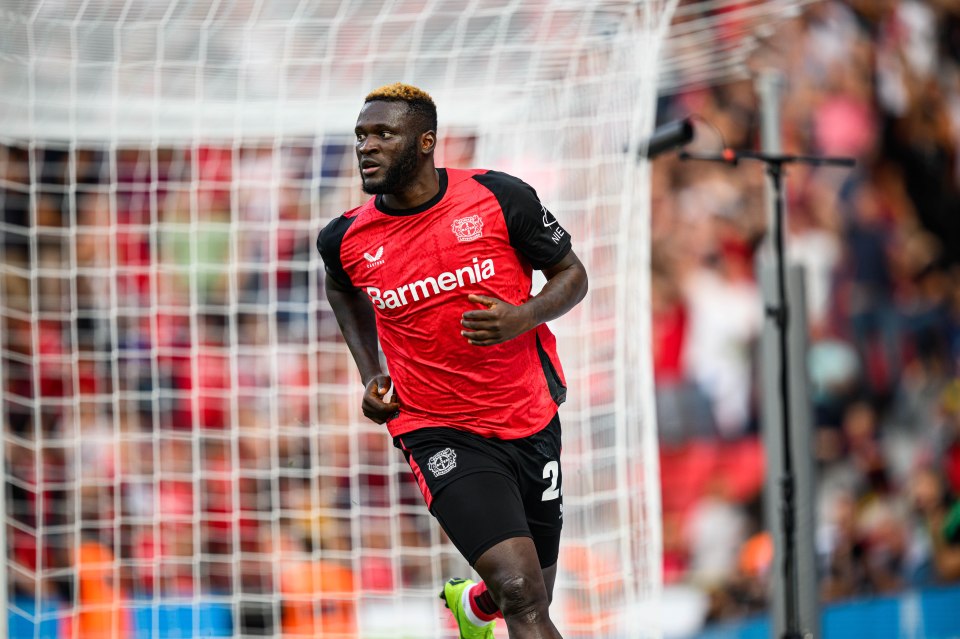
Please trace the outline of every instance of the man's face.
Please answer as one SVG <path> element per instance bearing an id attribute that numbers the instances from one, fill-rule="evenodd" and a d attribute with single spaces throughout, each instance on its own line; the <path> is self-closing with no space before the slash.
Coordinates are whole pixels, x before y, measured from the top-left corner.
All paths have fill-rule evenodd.
<path id="1" fill-rule="evenodd" d="M 408 106 L 402 102 L 373 101 L 365 104 L 360 113 L 355 127 L 356 149 L 364 192 L 371 194 L 394 194 L 404 190 L 415 179 L 420 160 L 419 137 L 412 125 L 412 118 L 408 117 Z"/>

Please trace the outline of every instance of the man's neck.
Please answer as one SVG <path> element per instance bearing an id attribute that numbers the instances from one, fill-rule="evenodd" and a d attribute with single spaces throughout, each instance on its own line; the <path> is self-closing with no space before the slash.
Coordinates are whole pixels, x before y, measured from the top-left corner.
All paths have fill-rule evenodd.
<path id="1" fill-rule="evenodd" d="M 439 192 L 440 185 L 439 174 L 433 165 L 423 170 L 417 178 L 406 188 L 398 193 L 383 195 L 383 203 L 390 208 L 400 210 L 414 208 L 430 200 Z"/>

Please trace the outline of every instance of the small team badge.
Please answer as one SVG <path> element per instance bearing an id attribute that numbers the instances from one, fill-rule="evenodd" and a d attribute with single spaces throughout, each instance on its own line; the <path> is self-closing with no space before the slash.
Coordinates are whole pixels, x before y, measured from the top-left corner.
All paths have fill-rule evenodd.
<path id="1" fill-rule="evenodd" d="M 459 218 L 453 221 L 451 228 L 453 232 L 460 242 L 467 242 L 475 240 L 482 236 L 483 221 L 479 215 L 474 215 L 467 217 Z"/>
<path id="2" fill-rule="evenodd" d="M 440 451 L 428 459 L 428 468 L 435 477 L 438 477 L 448 473 L 456 467 L 456 452 L 452 449 L 448 447 Z"/>

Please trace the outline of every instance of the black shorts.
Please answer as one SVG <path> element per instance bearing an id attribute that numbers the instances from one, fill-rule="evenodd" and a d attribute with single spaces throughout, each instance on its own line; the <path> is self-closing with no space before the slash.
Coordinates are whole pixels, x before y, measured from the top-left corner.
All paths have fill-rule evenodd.
<path id="1" fill-rule="evenodd" d="M 556 564 L 563 521 L 562 476 L 560 465 L 561 431 L 559 417 L 555 416 L 544 429 L 528 437 L 514 440 L 488 438 L 452 428 L 438 427 L 419 429 L 394 438 L 394 445 L 402 450 L 414 474 L 429 509 L 454 544 L 471 565 L 487 550 L 503 540 L 515 537 L 530 537 L 535 543 L 541 568 Z"/>

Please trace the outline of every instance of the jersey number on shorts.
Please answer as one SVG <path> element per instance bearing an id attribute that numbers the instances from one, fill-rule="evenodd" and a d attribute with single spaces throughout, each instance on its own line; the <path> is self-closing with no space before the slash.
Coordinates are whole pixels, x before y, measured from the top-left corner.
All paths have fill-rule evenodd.
<path id="1" fill-rule="evenodd" d="M 558 461 L 549 461 L 544 467 L 542 475 L 543 479 L 551 479 L 550 487 L 543 492 L 542 497 L 542 501 L 547 501 L 556 499 L 561 496 L 562 490 L 558 489 L 559 471 L 559 465 Z"/>

